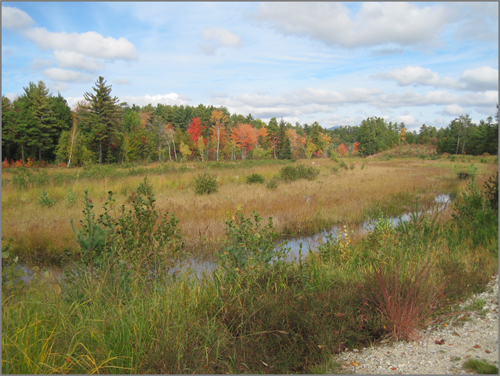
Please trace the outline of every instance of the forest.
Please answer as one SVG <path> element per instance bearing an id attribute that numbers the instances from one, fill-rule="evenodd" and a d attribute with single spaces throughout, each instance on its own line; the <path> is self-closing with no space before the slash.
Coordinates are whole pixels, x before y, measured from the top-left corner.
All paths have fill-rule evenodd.
<path id="1" fill-rule="evenodd" d="M 491 116 L 475 125 L 467 114 L 453 120 L 448 126 L 439 129 L 423 124 L 418 131 L 409 131 L 404 123 L 387 122 L 382 117 L 369 117 L 357 125 L 349 125 L 326 129 L 317 122 L 292 125 L 282 119 L 273 118 L 267 123 L 250 115 L 232 114 L 225 107 L 170 105 L 163 104 L 140 106 L 127 104 L 111 94 L 112 89 L 103 77 L 99 77 L 91 91 L 84 93 L 84 99 L 71 109 L 63 95 L 50 93 L 44 82 L 30 83 L 23 90 L 23 94 L 14 100 L 2 96 L 2 153 L 3 167 L 54 164 L 66 166 L 136 162 L 201 160 L 208 161 L 247 159 L 294 159 L 328 157 L 335 153 L 339 155 L 356 154 L 363 156 L 372 155 L 402 144 L 430 144 L 435 146 L 438 154 L 496 155 L 498 151 L 498 105 L 494 123 Z"/>

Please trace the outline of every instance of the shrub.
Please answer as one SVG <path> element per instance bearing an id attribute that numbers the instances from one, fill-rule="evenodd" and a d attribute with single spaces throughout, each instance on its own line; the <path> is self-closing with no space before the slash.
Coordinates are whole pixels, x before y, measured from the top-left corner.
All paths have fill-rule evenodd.
<path id="1" fill-rule="evenodd" d="M 71 206 L 75 204 L 77 200 L 76 196 L 73 191 L 71 187 L 70 188 L 69 186 L 68 191 L 65 197 L 65 202 L 67 206 Z"/>
<path id="2" fill-rule="evenodd" d="M 266 183 L 266 187 L 270 189 L 276 189 L 278 186 L 278 182 L 277 178 L 274 177 Z"/>
<path id="3" fill-rule="evenodd" d="M 226 234 L 228 238 L 226 244 L 218 254 L 218 265 L 230 275 L 236 273 L 240 274 L 244 270 L 259 268 L 264 269 L 270 265 L 271 261 L 278 262 L 283 261 L 289 249 L 284 248 L 287 242 L 275 245 L 278 235 L 273 226 L 272 217 L 269 217 L 268 224 L 262 228 L 261 224 L 262 218 L 255 212 L 248 218 L 244 217 L 242 213 L 238 212 L 235 216 L 235 219 L 226 222 Z"/>
<path id="4" fill-rule="evenodd" d="M 279 179 L 288 182 L 297 180 L 301 179 L 314 180 L 319 174 L 319 169 L 312 167 L 299 164 L 300 165 L 294 166 L 286 166 L 281 169 L 278 175 Z"/>
<path id="5" fill-rule="evenodd" d="M 263 176 L 257 173 L 254 173 L 246 177 L 246 181 L 248 184 L 252 184 L 257 183 L 261 184 L 265 182 L 265 180 Z"/>
<path id="6" fill-rule="evenodd" d="M 380 262 L 378 267 L 371 260 L 371 267 L 366 274 L 365 287 L 365 297 L 367 301 L 373 303 L 387 323 L 386 327 L 392 338 L 397 341 L 414 339 L 414 330 L 424 324 L 432 313 L 436 306 L 444 287 L 439 277 L 435 276 L 435 269 L 430 259 L 423 262 L 419 260 L 408 260 L 402 255 L 400 259 L 389 258 Z"/>
<path id="7" fill-rule="evenodd" d="M 209 194 L 218 192 L 218 185 L 217 176 L 209 174 L 205 172 L 199 174 L 195 179 L 194 183 L 195 187 L 195 193 L 200 195 L 205 194 Z"/>
<path id="8" fill-rule="evenodd" d="M 496 175 L 490 176 L 488 180 L 484 183 L 485 195 L 486 199 L 490 202 L 492 210 L 498 210 L 498 173 L 497 171 Z"/>
<path id="9" fill-rule="evenodd" d="M 355 169 L 355 165 L 351 162 L 350 161 L 349 167 L 351 170 Z"/>
<path id="10" fill-rule="evenodd" d="M 50 199 L 50 198 L 47 191 L 45 190 L 43 190 L 39 195 L 39 203 L 41 206 L 45 206 L 50 207 L 54 205 L 57 201 L 57 200 Z"/>
<path id="11" fill-rule="evenodd" d="M 343 169 L 348 170 L 348 168 L 347 164 L 343 161 L 341 161 L 339 165 L 340 168 L 345 168 Z"/>

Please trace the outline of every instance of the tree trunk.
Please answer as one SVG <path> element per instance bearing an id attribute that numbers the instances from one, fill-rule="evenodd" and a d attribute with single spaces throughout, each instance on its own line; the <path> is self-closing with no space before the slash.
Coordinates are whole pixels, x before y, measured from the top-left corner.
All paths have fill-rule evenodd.
<path id="1" fill-rule="evenodd" d="M 174 153 L 175 159 L 177 162 L 177 158 L 175 144 L 175 139 L 173 142 Z"/>
<path id="2" fill-rule="evenodd" d="M 172 160 L 171 157 L 171 151 L 170 144 L 168 141 L 167 146 L 168 144 L 169 154 L 169 160 L 171 161 Z"/>
<path id="3" fill-rule="evenodd" d="M 217 157 L 216 159 L 218 163 L 219 160 L 219 151 L 220 135 L 220 130 L 218 126 L 217 131 Z"/>

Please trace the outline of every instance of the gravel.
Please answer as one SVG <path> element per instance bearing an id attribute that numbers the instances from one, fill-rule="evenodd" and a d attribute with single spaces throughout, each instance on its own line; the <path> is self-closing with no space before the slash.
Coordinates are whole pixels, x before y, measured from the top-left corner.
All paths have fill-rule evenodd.
<path id="1" fill-rule="evenodd" d="M 469 359 L 482 359 L 498 366 L 498 275 L 493 277 L 484 293 L 475 295 L 461 305 L 459 311 L 464 313 L 449 318 L 448 323 L 441 322 L 430 326 L 418 333 L 418 339 L 410 342 L 395 342 L 377 345 L 372 347 L 347 351 L 339 355 L 336 360 L 342 364 L 344 373 L 361 374 L 466 374 L 470 372 L 463 370 L 463 363 Z M 482 311 L 469 307 L 479 299 L 486 301 Z"/>

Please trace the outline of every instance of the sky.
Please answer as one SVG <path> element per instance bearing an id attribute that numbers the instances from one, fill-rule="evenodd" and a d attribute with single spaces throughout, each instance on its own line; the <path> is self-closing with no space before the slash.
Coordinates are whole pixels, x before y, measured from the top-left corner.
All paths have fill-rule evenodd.
<path id="1" fill-rule="evenodd" d="M 94 86 L 99 76 L 104 77 L 120 101 L 141 106 L 150 104 L 224 106 L 231 112 L 268 121 L 272 116 L 296 124 L 317 122 L 326 128 L 342 125 L 358 126 L 363 119 L 377 116 L 393 122 L 404 122 L 409 130 L 417 130 L 423 125 L 445 127 L 455 118 L 467 114 L 476 122 L 496 115 L 498 100 L 498 2 L 261 2 L 16 2 L 2 1 L 2 94 L 12 99 L 21 95 L 30 82 L 43 81 L 55 96 L 59 91 L 72 107 Z"/>

